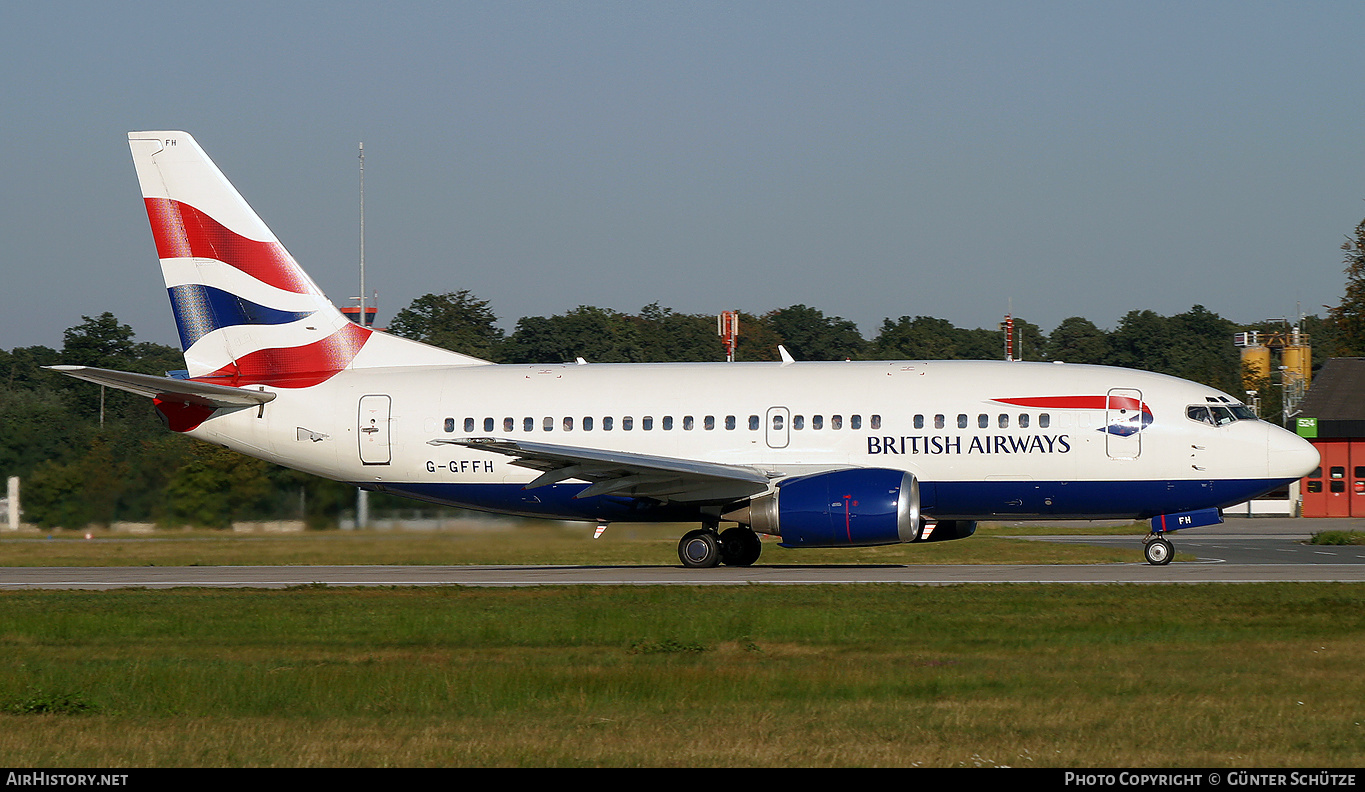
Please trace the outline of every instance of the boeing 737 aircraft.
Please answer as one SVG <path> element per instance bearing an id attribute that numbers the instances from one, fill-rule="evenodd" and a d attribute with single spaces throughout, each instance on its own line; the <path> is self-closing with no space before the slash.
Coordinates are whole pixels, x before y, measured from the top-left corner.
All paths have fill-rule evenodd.
<path id="1" fill-rule="evenodd" d="M 681 538 L 678 555 L 685 566 L 752 565 L 760 555 L 759 533 L 780 536 L 783 547 L 831 547 L 938 541 L 970 536 L 979 520 L 1151 518 L 1144 554 L 1152 565 L 1170 562 L 1172 530 L 1221 522 L 1220 508 L 1260 495 L 1309 473 L 1319 462 L 1316 450 L 1297 436 L 1260 420 L 1236 399 L 1204 385 L 1137 370 L 1057 363 L 950 361 L 797 362 L 732 363 L 500 365 L 352 324 L 333 306 L 188 133 L 173 131 L 130 132 L 129 140 L 188 371 L 161 377 L 75 366 L 52 367 L 71 376 L 149 396 L 169 428 L 258 458 L 367 489 L 492 512 L 582 521 L 695 521 L 701 526 Z"/>

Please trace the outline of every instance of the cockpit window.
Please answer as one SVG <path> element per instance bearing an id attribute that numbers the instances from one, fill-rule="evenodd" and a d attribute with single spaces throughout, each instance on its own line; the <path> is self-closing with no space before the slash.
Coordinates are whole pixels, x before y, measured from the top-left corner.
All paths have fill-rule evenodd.
<path id="1" fill-rule="evenodd" d="M 1205 405 L 1195 405 L 1187 407 L 1187 417 L 1192 420 L 1209 424 L 1215 426 L 1224 426 L 1240 420 L 1256 420 L 1255 413 L 1243 405 L 1233 404 L 1227 406 L 1212 404 Z"/>

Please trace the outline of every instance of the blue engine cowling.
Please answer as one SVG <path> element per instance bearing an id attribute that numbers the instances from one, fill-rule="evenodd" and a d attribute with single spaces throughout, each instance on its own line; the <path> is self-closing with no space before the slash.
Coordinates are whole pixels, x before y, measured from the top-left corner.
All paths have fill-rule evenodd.
<path id="1" fill-rule="evenodd" d="M 872 546 L 917 541 L 922 525 L 918 483 L 914 475 L 905 471 L 876 468 L 855 468 L 821 473 L 779 481 L 775 491 L 751 500 L 748 507 L 722 517 L 749 524 L 754 531 L 782 536 L 782 547 Z"/>

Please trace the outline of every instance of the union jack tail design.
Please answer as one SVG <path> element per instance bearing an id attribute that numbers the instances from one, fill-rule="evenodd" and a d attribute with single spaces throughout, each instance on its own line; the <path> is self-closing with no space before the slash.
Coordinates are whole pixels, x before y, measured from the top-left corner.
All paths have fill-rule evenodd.
<path id="1" fill-rule="evenodd" d="M 189 134 L 175 131 L 129 132 L 129 141 L 189 372 L 190 378 L 230 385 L 262 384 L 286 388 L 300 388 L 320 384 L 353 364 L 366 345 L 385 347 L 387 366 L 420 363 L 471 364 L 483 361 L 380 334 L 351 322 L 337 310 Z"/>

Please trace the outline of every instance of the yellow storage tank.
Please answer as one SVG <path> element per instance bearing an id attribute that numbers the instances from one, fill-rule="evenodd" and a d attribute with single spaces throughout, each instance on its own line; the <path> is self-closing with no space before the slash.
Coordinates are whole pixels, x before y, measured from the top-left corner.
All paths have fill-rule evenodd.
<path id="1" fill-rule="evenodd" d="M 1269 348 L 1264 346 L 1242 347 L 1241 353 L 1243 376 L 1243 388 L 1248 389 L 1255 389 L 1259 387 L 1259 381 L 1268 378 L 1270 374 L 1271 353 Z"/>
<path id="2" fill-rule="evenodd" d="M 1282 364 L 1285 368 L 1286 379 L 1292 377 L 1301 381 L 1305 387 L 1311 384 L 1311 346 L 1286 346 L 1282 351 Z"/>

